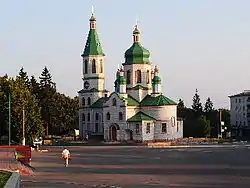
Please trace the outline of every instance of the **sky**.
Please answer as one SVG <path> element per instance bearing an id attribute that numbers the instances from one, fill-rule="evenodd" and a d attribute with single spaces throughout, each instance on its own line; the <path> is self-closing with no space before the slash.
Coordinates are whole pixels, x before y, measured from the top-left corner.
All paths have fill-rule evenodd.
<path id="1" fill-rule="evenodd" d="M 77 91 L 81 90 L 83 86 L 82 75 L 82 60 L 81 55 L 85 45 L 89 29 L 89 19 L 91 15 L 91 7 L 94 6 L 94 10 L 97 21 L 97 28 L 100 40 L 105 54 L 106 86 L 108 90 L 113 91 L 115 75 L 118 65 L 124 63 L 124 53 L 132 44 L 132 34 L 137 18 L 140 31 L 142 45 L 151 52 L 151 62 L 158 65 L 163 82 L 163 91 L 166 96 L 176 101 L 180 98 L 184 100 L 186 106 L 190 107 L 197 87 L 203 105 L 207 97 L 210 97 L 214 104 L 215 108 L 229 108 L 229 95 L 237 93 L 250 88 L 250 19 L 250 0 L 187 0 L 157 0 L 151 1 L 139 0 L 135 1 L 131 0 L 122 1 L 112 0 L 105 1 L 101 0 L 86 1 L 82 0 L 21 0 L 0 0 L 0 76 L 6 74 L 10 76 L 15 76 L 23 66 L 30 76 L 34 74 L 37 79 L 43 68 L 48 67 L 57 86 L 58 91 L 73 97 L 77 95 Z"/>

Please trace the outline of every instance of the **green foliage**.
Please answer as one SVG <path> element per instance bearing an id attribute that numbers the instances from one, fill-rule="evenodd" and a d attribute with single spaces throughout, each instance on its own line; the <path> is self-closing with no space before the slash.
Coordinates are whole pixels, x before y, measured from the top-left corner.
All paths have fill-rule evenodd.
<path id="1" fill-rule="evenodd" d="M 213 111 L 214 109 L 213 108 L 213 104 L 210 98 L 211 97 L 208 97 L 205 103 L 204 107 L 204 111 L 205 113 L 209 113 Z"/>
<path id="2" fill-rule="evenodd" d="M 202 104 L 200 100 L 200 97 L 198 93 L 198 91 L 196 88 L 196 92 L 194 96 L 193 97 L 193 101 L 192 108 L 194 111 L 196 115 L 196 116 L 200 116 L 202 113 Z"/>
<path id="3" fill-rule="evenodd" d="M 8 97 L 10 92 L 11 100 L 11 139 L 19 143 L 22 139 L 22 135 L 23 119 L 25 124 L 26 138 L 26 143 L 32 143 L 32 139 L 43 136 L 47 133 L 58 135 L 67 134 L 78 126 L 78 97 L 71 98 L 56 91 L 56 85 L 52 80 L 52 76 L 46 66 L 42 72 L 38 82 L 33 75 L 29 80 L 28 74 L 21 68 L 16 78 L 10 78 L 6 75 L 0 78 L 0 136 L 8 136 Z"/>

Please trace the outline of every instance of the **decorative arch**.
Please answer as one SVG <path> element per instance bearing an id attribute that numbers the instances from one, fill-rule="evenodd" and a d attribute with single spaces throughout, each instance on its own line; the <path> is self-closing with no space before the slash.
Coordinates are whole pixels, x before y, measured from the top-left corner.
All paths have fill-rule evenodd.
<path id="1" fill-rule="evenodd" d="M 87 116 L 87 120 L 90 121 L 90 113 L 88 113 Z"/>
<path id="2" fill-rule="evenodd" d="M 86 114 L 82 113 L 82 122 L 85 122 L 85 115 Z"/>
<path id="3" fill-rule="evenodd" d="M 92 73 L 96 73 L 96 62 L 94 58 L 92 61 Z"/>
<path id="4" fill-rule="evenodd" d="M 82 106 L 85 106 L 85 98 L 83 96 L 82 101 Z"/>
<path id="5" fill-rule="evenodd" d="M 127 73 L 127 84 L 131 84 L 131 71 L 129 70 L 128 69 L 126 75 Z"/>
<path id="6" fill-rule="evenodd" d="M 92 98 L 88 97 L 87 102 L 88 105 L 91 105 L 91 99 Z"/>
<path id="7" fill-rule="evenodd" d="M 109 111 L 106 115 L 106 119 L 109 120 L 110 120 L 110 115 Z"/>
<path id="8" fill-rule="evenodd" d="M 141 83 L 142 82 L 141 71 L 142 70 L 137 70 L 136 73 L 136 81 L 137 83 Z"/>
<path id="9" fill-rule="evenodd" d="M 100 63 L 100 73 L 103 73 L 103 62 L 101 58 Z"/>
<path id="10" fill-rule="evenodd" d="M 117 104 L 117 102 L 115 98 L 113 98 L 112 103 L 113 106 L 116 106 Z"/>
<path id="11" fill-rule="evenodd" d="M 146 79 L 146 83 L 149 84 L 150 82 L 150 72 L 151 71 L 147 70 Z"/>
<path id="12" fill-rule="evenodd" d="M 85 60 L 84 63 L 84 73 L 87 74 L 88 72 L 88 60 Z"/>
<path id="13" fill-rule="evenodd" d="M 123 113 L 121 112 L 119 112 L 119 120 L 123 120 Z"/>

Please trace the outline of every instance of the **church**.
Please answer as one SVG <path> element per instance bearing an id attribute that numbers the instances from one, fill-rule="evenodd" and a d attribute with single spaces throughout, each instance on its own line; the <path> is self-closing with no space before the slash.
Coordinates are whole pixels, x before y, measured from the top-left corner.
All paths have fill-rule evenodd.
<path id="1" fill-rule="evenodd" d="M 114 91 L 111 92 L 105 89 L 105 56 L 98 35 L 96 27 L 96 19 L 93 12 L 89 21 L 90 27 L 85 47 L 81 56 L 83 61 L 83 89 L 78 92 L 79 98 L 79 133 L 82 138 L 86 137 L 103 136 L 103 140 L 108 141 L 127 141 L 132 140 L 141 142 L 165 140 L 175 139 L 183 137 L 183 121 L 177 118 L 177 103 L 162 94 L 162 81 L 160 75 L 160 70 L 156 65 L 154 68 L 150 60 L 150 52 L 142 46 L 141 42 L 140 31 L 137 24 L 133 32 L 133 44 L 126 50 L 124 64 L 116 71 L 116 80 L 114 80 Z"/>

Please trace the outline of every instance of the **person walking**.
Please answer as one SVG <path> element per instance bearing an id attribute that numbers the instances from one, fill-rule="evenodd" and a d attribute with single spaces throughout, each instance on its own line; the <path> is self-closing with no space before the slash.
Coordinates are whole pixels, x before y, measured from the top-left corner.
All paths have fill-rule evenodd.
<path id="1" fill-rule="evenodd" d="M 70 153 L 68 149 L 67 148 L 63 148 L 65 149 L 62 151 L 62 158 L 64 159 L 65 163 L 65 167 L 68 167 L 70 157 Z"/>

